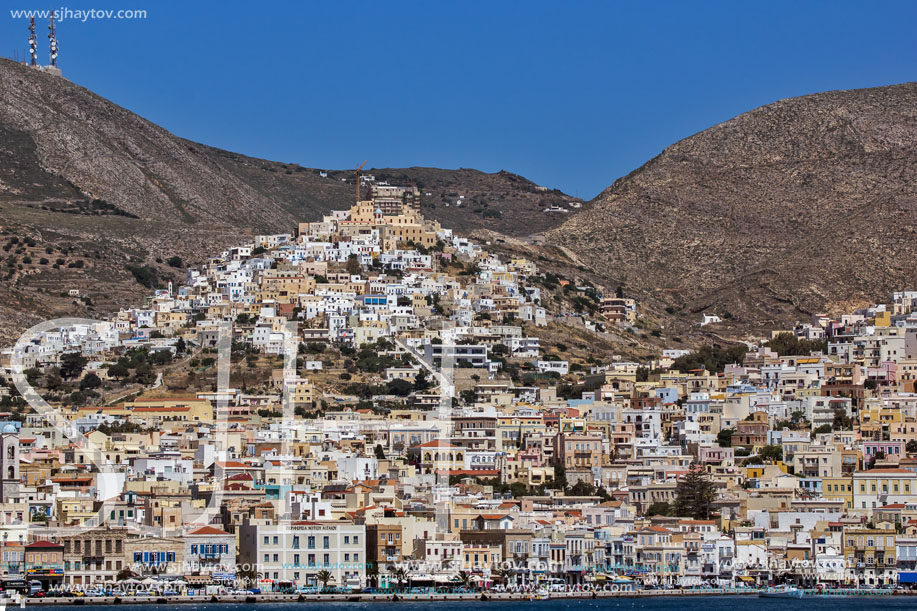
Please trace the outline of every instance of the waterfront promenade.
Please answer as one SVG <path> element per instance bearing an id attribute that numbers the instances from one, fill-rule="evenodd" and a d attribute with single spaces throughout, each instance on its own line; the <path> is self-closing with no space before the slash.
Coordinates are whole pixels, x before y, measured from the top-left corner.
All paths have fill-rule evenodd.
<path id="1" fill-rule="evenodd" d="M 711 588 L 713 589 L 647 590 L 572 591 L 531 593 L 525 592 L 424 593 L 326 594 L 284 594 L 280 593 L 203 595 L 185 596 L 97 596 L 25 598 L 26 605 L 56 606 L 75 605 L 83 606 L 112 605 L 137 605 L 195 603 L 304 603 L 337 602 L 344 603 L 462 601 L 477 602 L 528 601 L 623 598 L 706 597 L 724 597 L 733 596 L 756 597 L 762 591 L 754 588 Z M 846 589 L 805 590 L 806 597 L 814 599 L 864 597 L 915 596 L 917 592 L 886 589 Z M 13 601 L 9 601 L 7 606 L 13 607 Z"/>

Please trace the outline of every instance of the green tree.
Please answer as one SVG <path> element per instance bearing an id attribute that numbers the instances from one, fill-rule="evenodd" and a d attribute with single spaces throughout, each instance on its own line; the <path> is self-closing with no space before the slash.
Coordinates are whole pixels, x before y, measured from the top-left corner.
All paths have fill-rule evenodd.
<path id="1" fill-rule="evenodd" d="M 832 424 L 833 429 L 836 431 L 852 430 L 854 425 L 853 418 L 847 415 L 846 411 L 842 408 L 837 408 L 834 412 L 834 416 Z"/>
<path id="2" fill-rule="evenodd" d="M 374 587 L 378 587 L 378 582 L 379 572 L 378 565 L 375 561 L 369 564 L 366 570 L 367 580 L 368 584 Z"/>
<path id="3" fill-rule="evenodd" d="M 472 582 L 472 574 L 462 570 L 457 572 L 455 576 L 453 577 L 453 581 L 466 588 L 470 587 Z"/>
<path id="4" fill-rule="evenodd" d="M 25 370 L 23 372 L 29 385 L 35 386 L 41 376 L 41 371 L 38 369 L 33 367 Z"/>
<path id="5" fill-rule="evenodd" d="M 352 275 L 359 275 L 362 271 L 362 266 L 357 255 L 351 254 L 348 258 L 346 266 L 347 272 Z"/>
<path id="6" fill-rule="evenodd" d="M 867 469 L 873 469 L 877 461 L 881 461 L 886 459 L 886 454 L 882 451 L 877 451 L 869 460 L 867 464 Z"/>
<path id="7" fill-rule="evenodd" d="M 137 282 L 146 287 L 151 288 L 156 288 L 158 284 L 158 276 L 155 268 L 145 265 L 136 265 L 130 264 L 125 267 L 134 277 Z"/>
<path id="8" fill-rule="evenodd" d="M 764 445 L 758 453 L 759 458 L 764 461 L 777 462 L 783 460 L 783 451 L 781 446 L 777 445 Z"/>
<path id="9" fill-rule="evenodd" d="M 556 486 L 562 489 L 566 488 L 567 482 L 565 471 L 565 464 L 559 461 L 555 461 L 553 466 L 554 470 L 554 481 Z"/>
<path id="10" fill-rule="evenodd" d="M 694 465 L 678 483 L 676 490 L 676 498 L 672 508 L 672 513 L 677 516 L 699 519 L 709 519 L 710 506 L 716 497 L 714 485 L 706 472 L 699 466 Z"/>
<path id="11" fill-rule="evenodd" d="M 705 346 L 694 352 L 679 357 L 674 360 L 672 368 L 681 371 L 688 371 L 698 369 L 705 369 L 712 373 L 721 373 L 728 364 L 742 362 L 748 349 L 743 343 L 725 348 L 710 346 Z"/>
<path id="12" fill-rule="evenodd" d="M 785 332 L 777 335 L 770 340 L 765 345 L 775 351 L 779 356 L 798 355 L 807 355 L 813 352 L 827 352 L 827 340 L 806 340 L 798 338 L 793 333 Z"/>
<path id="13" fill-rule="evenodd" d="M 130 371 L 126 365 L 119 363 L 117 363 L 108 368 L 108 375 L 116 379 L 122 380 L 128 377 L 130 373 Z"/>
<path id="14" fill-rule="evenodd" d="M 499 567 L 492 571 L 492 575 L 495 579 L 495 580 L 504 585 L 507 585 L 513 576 L 513 572 L 508 568 L 503 567 Z"/>
<path id="15" fill-rule="evenodd" d="M 653 502 L 648 508 L 646 512 L 646 516 L 666 516 L 670 515 L 672 509 L 669 503 L 663 502 Z"/>
<path id="16" fill-rule="evenodd" d="M 386 458 L 385 452 L 381 444 L 376 444 L 374 452 L 377 459 L 381 460 Z"/>
<path id="17" fill-rule="evenodd" d="M 414 385 L 406 380 L 400 379 L 390 381 L 387 385 L 387 389 L 389 393 L 399 396 L 408 396 L 414 388 Z"/>
<path id="18" fill-rule="evenodd" d="M 396 583 L 399 588 L 402 586 L 403 582 L 407 580 L 407 571 L 402 567 L 397 567 L 393 565 L 388 570 L 391 578 L 395 580 Z"/>
<path id="19" fill-rule="evenodd" d="M 717 442 L 720 447 L 731 447 L 731 439 L 735 432 L 735 429 L 728 428 L 730 429 L 721 429 L 717 435 Z"/>
<path id="20" fill-rule="evenodd" d="M 327 589 L 329 582 L 333 581 L 334 577 L 330 571 L 326 569 L 323 569 L 317 572 L 316 577 L 322 584 L 322 589 L 325 590 Z"/>
<path id="21" fill-rule="evenodd" d="M 138 384 L 147 385 L 151 384 L 155 381 L 156 377 L 155 373 L 151 365 L 147 363 L 143 363 L 135 369 L 134 379 Z"/>
<path id="22" fill-rule="evenodd" d="M 595 486 L 585 481 L 580 480 L 567 490 L 571 496 L 591 496 L 595 494 Z"/>
<path id="23" fill-rule="evenodd" d="M 431 384 L 429 380 L 425 369 L 421 368 L 415 377 L 414 384 L 414 390 L 417 392 L 422 392 L 430 388 Z"/>
<path id="24" fill-rule="evenodd" d="M 79 386 L 80 390 L 94 389 L 101 386 L 101 380 L 96 373 L 90 372 L 81 380 Z"/>
<path id="25" fill-rule="evenodd" d="M 63 380 L 59 374 L 59 368 L 52 368 L 50 372 L 46 375 L 44 383 L 45 387 L 51 390 L 57 390 L 61 388 L 63 384 Z"/>
<path id="26" fill-rule="evenodd" d="M 72 379 L 78 377 L 89 360 L 78 352 L 68 352 L 61 355 L 60 368 L 61 375 L 66 379 Z"/>

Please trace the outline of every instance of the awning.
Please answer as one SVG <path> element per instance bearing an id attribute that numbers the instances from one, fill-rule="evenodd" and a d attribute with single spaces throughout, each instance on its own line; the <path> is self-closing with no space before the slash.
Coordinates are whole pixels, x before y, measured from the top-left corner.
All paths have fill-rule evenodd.
<path id="1" fill-rule="evenodd" d="M 740 581 L 747 582 L 753 582 L 756 580 L 752 577 L 748 576 L 741 576 L 738 578 Z"/>
<path id="2" fill-rule="evenodd" d="M 917 572 L 898 572 L 898 583 L 917 583 Z"/>

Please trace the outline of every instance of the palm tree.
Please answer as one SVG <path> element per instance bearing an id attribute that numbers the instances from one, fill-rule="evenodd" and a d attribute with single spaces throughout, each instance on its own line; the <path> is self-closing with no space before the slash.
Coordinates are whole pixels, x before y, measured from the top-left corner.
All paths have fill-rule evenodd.
<path id="1" fill-rule="evenodd" d="M 399 588 L 401 587 L 403 583 L 407 578 L 407 574 L 406 570 L 402 567 L 397 567 L 393 566 L 389 567 L 388 571 L 391 577 L 396 580 L 396 582 Z"/>
<path id="2" fill-rule="evenodd" d="M 509 580 L 513 575 L 513 571 L 507 568 L 500 567 L 491 572 L 493 577 L 503 585 L 507 585 Z"/>
<path id="3" fill-rule="evenodd" d="M 369 584 L 373 587 L 378 587 L 379 570 L 377 563 L 371 563 L 367 568 L 367 580 Z"/>
<path id="4" fill-rule="evenodd" d="M 253 587 L 257 585 L 258 581 L 263 577 L 263 573 L 257 571 L 253 568 L 248 568 L 238 572 L 237 575 L 248 587 Z"/>
<path id="5" fill-rule="evenodd" d="M 323 569 L 316 574 L 316 578 L 322 583 L 322 591 L 326 590 L 329 582 L 335 580 L 331 572 L 327 570 Z"/>
<path id="6" fill-rule="evenodd" d="M 525 580 L 529 570 L 528 565 L 528 559 L 526 555 L 521 553 L 514 553 L 513 558 L 513 569 L 514 574 L 519 575 L 521 574 L 521 583 L 525 585 Z M 517 577 L 517 582 L 519 581 Z"/>
<path id="7" fill-rule="evenodd" d="M 471 574 L 463 570 L 459 570 L 452 580 L 458 583 L 464 587 L 470 587 L 471 583 Z"/>

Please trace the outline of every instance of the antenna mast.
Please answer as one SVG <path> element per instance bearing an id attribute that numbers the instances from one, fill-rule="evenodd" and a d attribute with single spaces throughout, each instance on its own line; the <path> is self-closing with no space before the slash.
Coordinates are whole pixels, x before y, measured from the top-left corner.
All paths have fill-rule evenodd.
<path id="1" fill-rule="evenodd" d="M 56 11 L 52 10 L 50 14 L 49 34 L 48 37 L 50 41 L 50 54 L 51 66 L 56 67 L 56 63 L 58 54 L 58 44 L 56 36 L 55 23 Z"/>
<path id="2" fill-rule="evenodd" d="M 35 18 L 31 16 L 29 27 L 29 45 L 31 58 L 30 63 L 31 66 L 37 66 L 37 38 L 35 32 Z"/>

